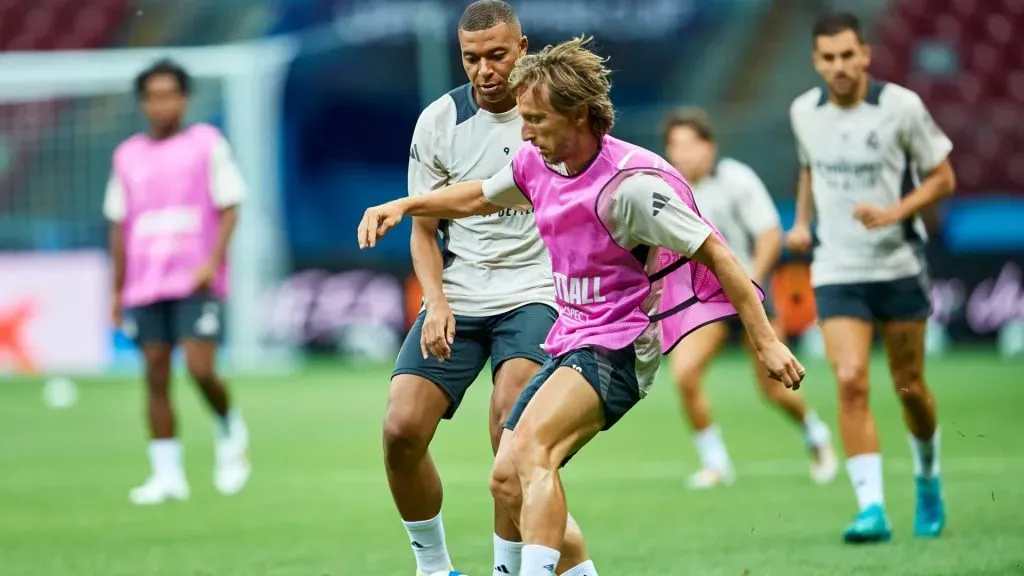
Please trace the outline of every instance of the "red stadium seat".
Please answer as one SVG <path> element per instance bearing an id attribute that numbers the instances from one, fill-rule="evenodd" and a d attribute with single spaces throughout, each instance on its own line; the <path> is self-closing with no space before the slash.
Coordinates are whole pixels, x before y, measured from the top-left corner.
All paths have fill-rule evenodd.
<path id="1" fill-rule="evenodd" d="M 879 46 L 875 56 L 888 62 L 873 62 L 872 73 L 905 85 L 916 91 L 929 106 L 937 122 L 954 142 L 953 163 L 957 167 L 960 193 L 1015 192 L 1024 193 L 1024 43 L 1018 41 L 1016 31 L 1024 28 L 1024 0 L 903 0 L 894 3 L 879 22 Z M 956 51 L 960 68 L 953 77 L 929 73 L 913 66 L 912 55 L 922 41 L 946 43 Z"/>

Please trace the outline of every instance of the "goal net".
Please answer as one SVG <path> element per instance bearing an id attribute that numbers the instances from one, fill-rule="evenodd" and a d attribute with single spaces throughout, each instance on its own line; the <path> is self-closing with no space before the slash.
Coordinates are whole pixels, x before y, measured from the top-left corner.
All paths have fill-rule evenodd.
<path id="1" fill-rule="evenodd" d="M 219 124 L 231 144 L 250 191 L 230 253 L 232 294 L 227 309 L 226 346 L 227 368 L 234 372 L 263 374 L 290 370 L 297 356 L 292 347 L 264 339 L 265 301 L 287 272 L 279 203 L 279 139 L 281 86 L 296 49 L 291 40 L 279 39 L 216 47 L 65 52 L 6 53 L 0 60 L 0 257 L 51 258 L 51 277 L 28 271 L 0 283 L 0 303 L 35 302 L 26 313 L 44 317 L 56 305 L 39 294 L 49 291 L 51 301 L 76 300 L 73 306 L 19 334 L 11 325 L 0 331 L 0 366 L 23 371 L 98 371 L 117 367 L 119 347 L 109 321 L 109 273 L 95 270 L 61 278 L 60 268 L 73 256 L 91 252 L 106 267 L 107 226 L 101 208 L 113 150 L 127 136 L 145 128 L 133 92 L 133 81 L 138 72 L 160 58 L 169 57 L 181 63 L 196 79 L 189 118 Z M 47 348 L 55 340 L 64 348 L 92 349 L 91 359 Z M 30 361 L 25 339 L 38 348 Z M 102 329 L 106 346 L 92 341 Z"/>

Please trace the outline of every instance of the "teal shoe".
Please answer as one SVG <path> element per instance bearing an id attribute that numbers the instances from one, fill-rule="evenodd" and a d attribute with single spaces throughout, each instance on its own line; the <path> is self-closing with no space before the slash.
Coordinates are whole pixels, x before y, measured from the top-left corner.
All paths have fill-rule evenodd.
<path id="1" fill-rule="evenodd" d="M 917 477 L 915 481 L 916 487 L 916 506 L 914 526 L 914 536 L 918 538 L 938 538 L 944 529 L 946 518 L 941 489 L 941 482 L 938 477 L 930 478 Z"/>
<path id="2" fill-rule="evenodd" d="M 875 504 L 861 511 L 853 521 L 846 528 L 843 534 L 843 538 L 846 543 L 865 543 L 886 542 L 890 540 L 892 535 L 892 529 L 884 510 L 881 505 Z"/>

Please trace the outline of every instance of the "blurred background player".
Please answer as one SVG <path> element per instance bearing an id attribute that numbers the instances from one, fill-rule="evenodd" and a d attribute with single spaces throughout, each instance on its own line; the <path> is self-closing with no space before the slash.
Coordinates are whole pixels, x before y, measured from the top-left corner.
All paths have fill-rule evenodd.
<path id="1" fill-rule="evenodd" d="M 764 288 L 766 312 L 778 337 L 783 340 L 784 334 L 775 316 L 769 295 L 770 276 L 782 250 L 782 231 L 778 212 L 763 182 L 750 167 L 732 158 L 719 157 L 713 128 L 706 111 L 689 107 L 668 115 L 663 124 L 662 131 L 667 158 L 689 183 L 701 215 L 717 227 L 754 281 Z M 713 423 L 708 399 L 702 390 L 702 379 L 710 363 L 733 332 L 743 330 L 737 322 L 727 321 L 709 324 L 696 330 L 681 341 L 671 356 L 673 376 L 680 390 L 683 412 L 692 429 L 702 468 L 688 479 L 688 486 L 694 489 L 703 489 L 734 481 L 734 470 L 719 428 Z M 811 455 L 810 476 L 817 483 L 829 483 L 836 475 L 837 463 L 827 426 L 807 404 L 803 397 L 769 376 L 767 369 L 759 362 L 744 333 L 743 342 L 750 355 L 759 389 L 767 400 L 776 406 L 801 429 L 804 443 Z"/>
<path id="2" fill-rule="evenodd" d="M 505 210 L 499 213 L 454 221 L 415 217 L 410 246 L 415 272 L 424 292 L 424 306 L 401 348 L 393 374 L 383 430 L 386 472 L 393 497 L 407 531 L 420 574 L 447 570 L 451 564 L 441 516 L 442 484 L 427 448 L 441 419 L 451 419 L 470 386 L 490 359 L 493 386 L 490 411 L 491 449 L 497 450 L 503 423 L 523 387 L 548 357 L 540 347 L 556 319 L 549 257 L 536 228 L 532 210 Z M 509 163 L 521 144 L 521 122 L 514 96 L 508 91 L 508 77 L 527 44 L 514 10 L 500 0 L 482 0 L 467 6 L 457 26 L 463 65 L 470 82 L 440 97 L 422 112 L 414 130 L 409 161 L 409 196 L 419 196 L 458 182 L 488 177 Z M 521 545 L 518 530 L 503 508 L 494 507 L 494 574 L 518 574 Z"/>
<path id="3" fill-rule="evenodd" d="M 893 382 L 902 405 L 913 455 L 917 498 L 914 532 L 917 537 L 938 537 L 946 523 L 939 476 L 939 436 L 935 401 L 924 380 L 925 324 L 931 312 L 930 288 L 921 248 L 925 236 L 918 214 L 955 190 L 955 176 L 948 158 L 953 145 L 932 119 L 919 95 L 901 86 L 872 80 L 867 72 L 872 53 L 861 37 L 858 18 L 842 12 L 820 18 L 813 28 L 814 64 L 828 88 L 814 88 L 798 97 L 791 106 L 791 119 L 802 167 L 799 178 L 796 221 L 786 240 L 792 250 L 805 251 L 812 247 L 811 221 L 817 215 L 816 237 L 811 272 L 817 309 L 827 353 L 839 386 L 840 428 L 847 459 L 847 468 L 861 512 L 843 533 L 847 542 L 885 541 L 891 537 L 891 527 L 884 508 L 881 458 L 875 422 L 869 407 L 868 367 L 875 324 L 880 326 Z"/>
<path id="4" fill-rule="evenodd" d="M 215 414 L 216 431 L 215 487 L 223 494 L 236 494 L 246 485 L 251 471 L 248 459 L 248 431 L 238 411 L 232 408 L 225 385 L 216 372 L 217 349 L 223 326 L 223 301 L 227 294 L 227 252 L 246 188 L 227 142 L 217 129 L 207 124 L 184 125 L 192 81 L 185 70 L 171 61 L 160 61 L 137 76 L 135 91 L 150 125 L 149 133 L 132 135 L 115 150 L 103 210 L 110 223 L 110 247 L 114 263 L 113 322 L 138 344 L 144 357 L 151 441 L 148 449 L 152 470 L 151 478 L 130 492 L 130 500 L 137 504 L 158 504 L 169 499 L 186 500 L 190 493 L 182 461 L 182 447 L 176 436 L 174 412 L 169 399 L 173 347 L 181 344 L 187 368 Z"/>

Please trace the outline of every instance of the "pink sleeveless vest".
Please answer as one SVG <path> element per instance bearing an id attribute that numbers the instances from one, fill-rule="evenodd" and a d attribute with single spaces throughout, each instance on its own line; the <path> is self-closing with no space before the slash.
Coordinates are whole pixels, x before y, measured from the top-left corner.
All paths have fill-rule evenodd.
<path id="1" fill-rule="evenodd" d="M 124 190 L 126 213 L 123 223 L 126 257 L 125 283 L 123 291 L 123 305 L 140 306 L 162 300 L 185 298 L 193 293 L 195 272 L 209 260 L 215 249 L 220 213 L 211 196 L 211 159 L 214 145 L 221 137 L 216 128 L 205 124 L 197 124 L 166 140 L 156 141 L 143 134 L 134 135 L 119 146 L 113 155 L 113 169 Z M 224 299 L 228 289 L 226 263 L 218 270 L 213 283 L 213 296 Z"/>
<path id="2" fill-rule="evenodd" d="M 699 215 L 690 187 L 676 170 L 650 151 L 606 135 L 599 153 L 588 167 L 575 176 L 564 176 L 548 166 L 533 145 L 523 145 L 513 160 L 513 171 L 517 184 L 534 206 L 536 223 L 551 257 L 560 314 L 543 347 L 551 355 L 558 356 L 591 344 L 617 350 L 633 344 L 654 321 L 659 323 L 662 352 L 667 354 L 684 336 L 704 325 L 737 314 L 717 279 L 706 267 L 661 247 L 640 247 L 631 251 L 617 244 L 602 219 L 623 180 L 639 171 L 656 175 L 668 182 L 682 201 Z M 720 240 L 722 235 L 708 223 Z"/>

